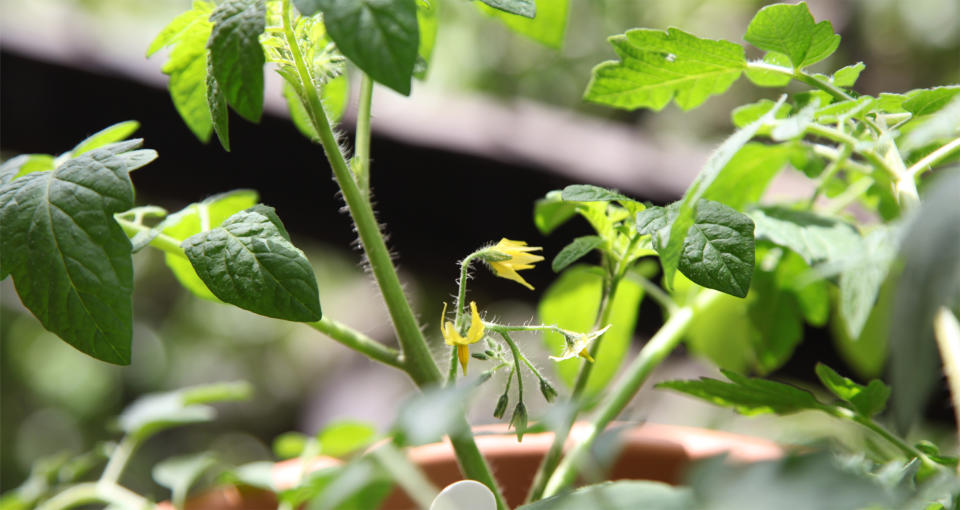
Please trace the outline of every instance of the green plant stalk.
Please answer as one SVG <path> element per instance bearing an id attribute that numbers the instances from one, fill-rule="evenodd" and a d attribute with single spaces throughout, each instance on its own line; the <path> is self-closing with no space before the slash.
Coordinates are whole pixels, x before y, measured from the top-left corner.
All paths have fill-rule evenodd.
<path id="1" fill-rule="evenodd" d="M 405 366 L 403 355 L 397 351 L 339 322 L 324 316 L 320 321 L 305 323 L 310 327 L 328 336 L 332 339 L 367 356 L 372 359 L 393 367 L 403 370 Z"/>
<path id="2" fill-rule="evenodd" d="M 947 158 L 955 151 L 960 149 L 960 136 L 935 150 L 909 167 L 906 171 L 912 178 L 926 170 L 930 169 L 942 160 Z"/>
<path id="3" fill-rule="evenodd" d="M 388 309 L 404 356 L 404 370 L 420 388 L 442 383 L 441 372 L 434 361 L 404 292 L 384 241 L 370 203 L 357 186 L 340 149 L 308 70 L 298 46 L 290 22 L 290 0 L 283 0 L 282 11 L 285 38 L 293 56 L 306 98 L 305 106 L 342 192 L 362 245 Z M 464 475 L 487 485 L 494 494 L 501 510 L 508 508 L 501 492 L 485 460 L 480 453 L 465 418 L 461 415 L 459 431 L 449 436 Z"/>
<path id="4" fill-rule="evenodd" d="M 919 459 L 925 468 L 935 470 L 941 469 L 940 465 L 933 461 L 923 453 L 910 445 L 900 438 L 886 430 L 886 429 L 868 417 L 860 415 L 846 408 L 837 406 L 824 406 L 820 409 L 834 417 L 851 421 L 860 425 L 870 430 L 888 442 L 899 450 L 908 458 L 915 458 Z"/>
<path id="5" fill-rule="evenodd" d="M 521 363 L 525 358 L 512 338 L 505 332 L 500 332 L 500 334 L 505 340 L 512 352 L 518 386 L 518 400 L 521 404 L 523 401 L 523 384 L 521 370 Z"/>
<path id="6" fill-rule="evenodd" d="M 180 246 L 180 242 L 174 238 L 161 233 L 151 240 L 150 245 L 165 252 L 181 256 L 186 258 L 184 251 Z M 114 218 L 128 236 L 133 236 L 142 232 L 148 232 L 151 230 L 149 227 L 126 220 L 116 216 Z"/>
<path id="7" fill-rule="evenodd" d="M 366 73 L 362 73 L 357 121 L 356 127 L 355 142 L 354 170 L 358 186 L 365 196 L 369 197 L 370 173 L 371 116 L 373 81 Z"/>
<path id="8" fill-rule="evenodd" d="M 591 422 L 588 435 L 565 456 L 549 479 L 543 492 L 543 498 L 555 495 L 574 481 L 578 471 L 578 467 L 588 453 L 596 439 L 605 428 L 629 403 L 653 371 L 677 346 L 682 341 L 683 335 L 696 313 L 710 306 L 721 293 L 704 289 L 692 305 L 688 305 L 678 308 L 641 350 L 617 385 L 600 404 L 598 413 Z"/>
<path id="9" fill-rule="evenodd" d="M 828 166 L 817 180 L 815 189 L 808 203 L 808 209 L 812 209 L 820 195 L 822 194 L 823 188 L 827 183 L 844 165 L 849 158 L 852 152 L 852 147 L 848 144 L 843 144 L 837 158 L 831 161 Z"/>
<path id="10" fill-rule="evenodd" d="M 468 255 L 460 264 L 461 268 L 460 275 L 457 300 L 456 304 L 454 325 L 459 332 L 462 327 L 465 308 L 466 293 L 469 267 L 473 260 L 480 254 L 479 250 Z M 454 345 L 451 350 L 450 359 L 446 382 L 447 385 L 451 385 L 456 381 L 457 365 L 457 349 Z M 445 327 L 442 322 L 441 328 Z"/>
<path id="11" fill-rule="evenodd" d="M 382 446 L 375 449 L 371 452 L 372 456 L 391 476 L 417 504 L 421 508 L 429 508 L 438 493 L 437 489 L 417 466 L 413 465 L 409 459 L 391 443 L 387 442 Z"/>
<path id="12" fill-rule="evenodd" d="M 960 424 L 960 322 L 952 312 L 945 307 L 940 307 L 937 312 L 934 319 L 934 328 L 935 336 L 944 366 L 944 371 L 946 375 L 957 421 Z"/>
<path id="13" fill-rule="evenodd" d="M 130 458 L 139 445 L 140 440 L 131 435 L 126 435 L 115 448 L 111 454 L 108 462 L 98 481 L 103 484 L 114 484 L 118 483 L 120 477 Z"/>
<path id="14" fill-rule="evenodd" d="M 123 487 L 112 483 L 87 482 L 71 486 L 37 507 L 37 510 L 61 510 L 94 503 L 104 503 L 126 509 L 152 509 L 156 506 L 146 499 Z"/>
<path id="15" fill-rule="evenodd" d="M 760 61 L 747 62 L 747 70 L 761 70 L 775 72 L 784 75 L 801 82 L 824 91 L 828 93 L 836 99 L 842 101 L 854 100 L 855 98 L 844 91 L 840 88 L 828 82 L 822 80 L 813 75 L 807 73 L 800 69 L 796 69 L 775 65 Z"/>
<path id="16" fill-rule="evenodd" d="M 848 145 L 854 148 L 854 151 L 868 160 L 871 164 L 887 173 L 894 180 L 899 179 L 899 175 L 882 157 L 872 150 L 857 150 L 856 148 L 859 143 L 857 139 L 839 130 L 813 123 L 807 125 L 806 132 L 809 134 L 829 139 L 839 143 Z"/>

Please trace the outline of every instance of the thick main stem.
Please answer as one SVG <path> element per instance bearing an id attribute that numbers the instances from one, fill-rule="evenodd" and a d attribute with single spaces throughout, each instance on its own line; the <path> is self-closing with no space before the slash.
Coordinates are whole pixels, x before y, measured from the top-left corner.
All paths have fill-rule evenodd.
<path id="1" fill-rule="evenodd" d="M 358 186 L 363 193 L 369 197 L 370 173 L 371 113 L 372 103 L 373 81 L 366 73 L 362 73 L 355 139 L 355 148 L 354 167 L 357 178 Z"/>

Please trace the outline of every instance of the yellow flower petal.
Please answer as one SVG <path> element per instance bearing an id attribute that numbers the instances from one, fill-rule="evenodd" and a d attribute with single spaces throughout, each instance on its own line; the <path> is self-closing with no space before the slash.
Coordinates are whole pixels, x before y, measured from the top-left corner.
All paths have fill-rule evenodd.
<path id="1" fill-rule="evenodd" d="M 467 343 L 474 343 L 480 340 L 483 336 L 485 327 L 479 315 L 476 304 L 475 302 L 471 301 L 470 305 L 471 309 L 471 324 L 467 334 Z"/>
<path id="2" fill-rule="evenodd" d="M 535 288 L 516 272 L 533 268 L 535 263 L 544 260 L 543 256 L 535 255 L 528 252 L 542 250 L 542 247 L 535 247 L 527 246 L 525 241 L 515 241 L 503 238 L 495 245 L 491 249 L 495 251 L 504 254 L 510 257 L 509 259 L 489 263 L 491 268 L 498 277 L 512 280 L 517 282 L 531 290 Z"/>
<path id="3" fill-rule="evenodd" d="M 467 364 L 469 360 L 470 354 L 468 345 L 463 344 L 459 344 L 456 348 L 457 348 L 457 355 L 464 375 L 466 375 Z"/>

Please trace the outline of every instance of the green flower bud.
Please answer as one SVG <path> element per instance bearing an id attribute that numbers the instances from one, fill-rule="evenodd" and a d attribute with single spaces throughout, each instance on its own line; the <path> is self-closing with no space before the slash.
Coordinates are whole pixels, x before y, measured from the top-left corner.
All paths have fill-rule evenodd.
<path id="1" fill-rule="evenodd" d="M 488 359 L 488 355 L 484 353 L 476 352 L 472 353 L 471 352 L 471 356 L 476 359 L 485 361 Z"/>
<path id="2" fill-rule="evenodd" d="M 526 409 L 524 403 L 519 401 L 513 412 L 510 422 L 510 426 L 514 427 L 517 434 L 518 442 L 521 442 L 527 427 L 528 418 Z"/>
<path id="3" fill-rule="evenodd" d="M 502 418 L 509 403 L 509 399 L 507 393 L 503 393 L 499 398 L 494 411 L 493 416 L 498 419 Z"/>
<path id="4" fill-rule="evenodd" d="M 540 379 L 540 390 L 542 394 L 547 402 L 553 402 L 558 395 L 557 391 L 553 387 L 546 379 Z"/>

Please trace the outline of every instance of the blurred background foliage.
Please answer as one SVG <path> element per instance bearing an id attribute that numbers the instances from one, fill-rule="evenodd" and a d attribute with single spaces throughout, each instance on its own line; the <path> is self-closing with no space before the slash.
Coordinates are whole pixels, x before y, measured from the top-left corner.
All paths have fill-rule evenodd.
<path id="1" fill-rule="evenodd" d="M 205 382 L 244 379 L 257 388 L 253 403 L 227 405 L 216 424 L 179 430 L 149 443 L 130 473 L 130 487 L 151 493 L 149 466 L 163 456 L 213 449 L 226 461 L 242 462 L 270 457 L 269 440 L 290 429 L 313 432 L 332 418 L 355 417 L 386 427 L 403 395 L 413 388 L 406 380 L 359 357 L 305 327 L 268 319 L 187 295 L 164 268 L 161 255 L 148 250 L 136 257 L 134 361 L 130 367 L 113 367 L 86 357 L 57 339 L 23 311 L 9 281 L 0 284 L 0 492 L 20 484 L 36 459 L 63 450 L 83 452 L 98 442 L 114 438 L 111 419 L 137 395 Z M 766 2 L 751 0 L 572 0 L 563 43 L 551 46 L 510 31 L 499 19 L 478 11 L 473 1 L 445 0 L 439 4 L 440 30 L 428 78 L 415 86 L 450 95 L 483 95 L 503 102 L 534 101 L 633 126 L 646 138 L 713 142 L 730 132 L 729 112 L 739 104 L 779 94 L 777 89 L 758 90 L 744 80 L 691 115 L 670 107 L 661 113 L 617 111 L 585 103 L 580 99 L 594 65 L 615 56 L 605 37 L 636 27 L 678 27 L 703 37 L 738 40 L 751 16 Z M 820 66 L 830 69 L 863 60 L 867 65 L 857 89 L 869 94 L 960 82 L 960 4 L 955 0 L 810 0 L 815 19 L 829 19 L 844 39 L 838 52 Z M 555 177 L 501 198 L 499 206 L 527 225 L 517 226 L 476 213 L 459 221 L 434 219 L 440 225 L 410 224 L 384 196 L 382 216 L 400 229 L 430 231 L 429 239 L 448 229 L 469 240 L 467 246 L 393 244 L 411 270 L 404 275 L 433 341 L 437 341 L 434 318 L 453 287 L 454 262 L 480 243 L 496 240 L 504 229 L 530 234 L 529 242 L 546 246 L 548 258 L 572 236 L 587 233 L 584 224 L 565 227 L 546 240 L 537 237 L 529 217 L 533 199 L 565 183 Z M 133 68 L 142 67 L 146 45 L 171 18 L 189 7 L 189 0 L 34 0 L 2 3 L 3 28 L 16 24 L 41 39 L 81 34 L 97 50 Z M 293 222 L 292 230 L 315 264 L 325 313 L 388 343 L 392 332 L 375 290 L 357 262 L 358 252 L 324 238 L 309 247 L 315 221 Z M 689 333 L 693 349 L 735 369 L 747 369 L 751 364 L 729 346 L 753 342 L 743 308 L 731 302 L 730 312 L 701 318 Z M 479 279 L 474 288 L 490 314 L 519 323 L 535 316 L 535 300 L 553 278 L 545 267 L 532 280 L 539 292 L 527 294 Z M 875 355 L 850 368 L 862 376 L 879 374 L 883 365 L 882 337 L 855 344 L 830 324 L 818 330 L 796 323 L 797 335 L 818 341 L 816 359 L 857 351 Z M 728 413 L 687 401 L 662 404 L 661 396 L 642 394 L 634 418 L 732 428 Z M 27 124 L 5 116 L 2 131 L 35 129 L 37 143 L 29 147 L 2 146 L 4 159 L 19 151 L 67 149 L 45 143 L 61 127 L 53 123 Z M 776 430 L 778 439 L 815 440 L 830 426 L 802 414 Z M 647 337 L 661 320 L 654 306 L 643 304 L 636 338 Z M 475 405 L 474 420 L 489 422 L 498 383 Z M 148 186 L 137 192 L 174 210 L 198 196 L 152 196 Z M 704 365 L 668 367 L 662 377 L 675 378 L 708 373 Z M 434 170 L 426 185 L 442 189 L 466 185 Z M 336 203 L 313 215 L 346 231 L 346 219 L 333 213 Z M 401 207 L 434 211 L 439 203 L 414 195 Z M 764 420 L 753 420 L 738 430 L 770 435 Z M 809 365 L 792 371 L 788 363 L 785 374 L 813 377 Z M 3 91 L 26 77 L 4 73 Z M 844 441 L 863 441 L 855 430 L 839 434 Z M 290 128 L 284 135 L 296 144 L 307 145 Z M 721 345 L 713 334 L 719 330 L 732 332 Z M 444 164 L 477 166 L 448 156 Z M 408 172 L 417 172 L 418 161 L 402 162 Z M 84 133 L 57 133 L 61 138 L 80 139 Z M 402 194 L 386 180 L 389 194 Z M 164 128 L 188 131 L 181 123 Z M 950 416 L 945 407 L 932 414 Z"/>

